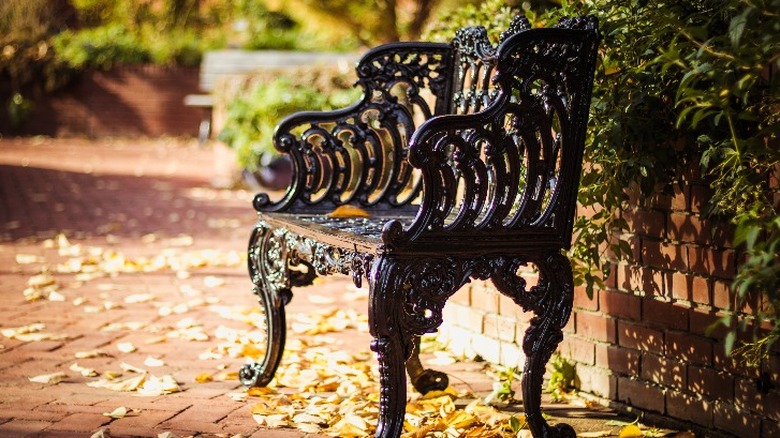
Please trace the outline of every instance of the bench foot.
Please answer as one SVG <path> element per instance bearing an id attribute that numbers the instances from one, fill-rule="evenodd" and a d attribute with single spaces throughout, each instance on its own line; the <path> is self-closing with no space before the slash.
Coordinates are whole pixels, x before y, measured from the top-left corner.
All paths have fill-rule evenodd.
<path id="1" fill-rule="evenodd" d="M 425 394 L 431 391 L 444 391 L 449 385 L 448 377 L 445 373 L 431 369 L 425 369 L 422 364 L 419 358 L 420 350 L 420 338 L 415 336 L 414 349 L 411 356 L 406 363 L 406 368 L 408 375 L 415 390 L 421 394 Z"/>

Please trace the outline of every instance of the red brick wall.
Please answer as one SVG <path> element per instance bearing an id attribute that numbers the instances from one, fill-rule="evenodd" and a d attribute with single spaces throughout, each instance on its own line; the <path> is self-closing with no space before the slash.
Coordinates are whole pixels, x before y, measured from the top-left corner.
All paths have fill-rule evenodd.
<path id="1" fill-rule="evenodd" d="M 35 107 L 20 130 L 12 130 L 5 109 L 0 112 L 0 135 L 83 135 L 95 137 L 106 136 L 158 136 L 163 135 L 196 136 L 202 114 L 200 109 L 183 106 L 185 95 L 198 92 L 198 68 L 169 68 L 154 66 L 133 66 L 119 68 L 106 72 L 98 71 L 86 73 L 64 88 L 51 95 L 38 96 L 35 100 Z M 0 89 L 0 98 L 4 103 L 8 101 L 9 91 Z"/>
<path id="2" fill-rule="evenodd" d="M 754 382 L 759 372 L 737 364 L 725 355 L 722 326 L 711 333 L 710 328 L 727 309 L 733 309 L 736 300 L 728 288 L 735 274 L 739 252 L 732 247 L 729 226 L 719 226 L 702 216 L 702 209 L 710 195 L 709 187 L 690 174 L 671 196 L 660 196 L 646 206 L 622 212 L 632 231 L 630 238 L 635 260 L 617 264 L 604 289 L 596 290 L 592 301 L 581 287 L 575 290 L 574 311 L 559 349 L 560 354 L 576 365 L 579 389 L 622 409 L 682 423 L 701 430 L 747 437 L 780 436 L 780 388 L 760 395 Z M 519 345 L 531 314 L 525 314 L 510 300 L 502 296 L 487 282 L 476 282 L 457 293 L 447 305 L 442 333 L 457 353 L 483 356 L 486 360 L 510 366 L 522 364 L 523 357 Z M 775 386 L 780 387 L 780 351 L 777 347 L 762 371 L 768 371 Z"/>

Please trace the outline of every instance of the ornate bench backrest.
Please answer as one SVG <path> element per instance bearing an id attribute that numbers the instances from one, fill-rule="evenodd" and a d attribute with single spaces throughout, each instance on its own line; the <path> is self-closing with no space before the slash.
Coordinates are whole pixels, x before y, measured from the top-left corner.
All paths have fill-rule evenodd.
<path id="1" fill-rule="evenodd" d="M 495 49 L 489 44 L 483 28 L 471 28 L 460 31 L 454 42 L 458 79 L 452 94 L 453 114 L 435 118 L 422 125 L 412 137 L 409 160 L 411 164 L 422 171 L 424 192 L 415 222 L 405 230 L 395 223 L 385 229 L 384 240 L 391 247 L 403 247 L 414 241 L 416 249 L 424 248 L 427 241 L 433 249 L 444 238 L 468 250 L 480 247 L 487 249 L 525 247 L 564 248 L 570 245 L 573 219 L 580 173 L 598 41 L 597 23 L 594 17 L 563 18 L 554 28 L 531 29 L 523 18 L 516 19 L 511 29 L 503 34 L 501 43 Z"/>
<path id="2" fill-rule="evenodd" d="M 290 155 L 294 168 L 293 182 L 282 200 L 273 203 L 262 193 L 255 199 L 255 207 L 262 211 L 327 212 L 342 204 L 354 204 L 370 210 L 395 209 L 419 211 L 413 227 L 400 234 L 397 228 L 385 239 L 400 244 L 444 231 L 458 230 L 476 237 L 496 229 L 510 231 L 535 226 L 558 228 L 560 219 L 571 214 L 579 173 L 597 37 L 595 20 L 588 18 L 562 20 L 556 27 L 564 29 L 531 29 L 524 17 L 517 17 L 494 48 L 482 27 L 460 29 L 452 43 L 397 43 L 380 46 L 368 52 L 357 65 L 358 82 L 364 89 L 363 98 L 350 108 L 329 112 L 304 112 L 281 121 L 274 138 L 277 149 Z M 576 179 L 565 177 L 566 189 L 558 183 L 562 174 L 576 174 Z M 463 118 L 477 117 L 481 127 L 476 129 Z M 569 211 L 557 210 L 562 196 Z"/>

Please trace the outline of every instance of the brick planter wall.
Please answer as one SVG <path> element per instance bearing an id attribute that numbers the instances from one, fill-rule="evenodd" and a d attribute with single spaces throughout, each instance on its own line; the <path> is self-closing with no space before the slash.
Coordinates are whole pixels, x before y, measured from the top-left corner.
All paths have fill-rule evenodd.
<path id="1" fill-rule="evenodd" d="M 0 110 L 0 135 L 39 135 L 62 136 L 83 135 L 92 137 L 111 136 L 159 136 L 163 135 L 186 136 L 196 136 L 202 114 L 200 109 L 183 106 L 185 95 L 198 92 L 198 68 L 163 67 L 148 65 L 121 67 L 106 72 L 100 71 L 87 72 L 66 87 L 50 95 L 38 96 L 35 100 L 34 110 L 30 113 L 20 130 L 12 130 L 5 109 Z M 11 92 L 0 85 L 0 99 L 5 107 Z"/>
<path id="2" fill-rule="evenodd" d="M 728 287 L 735 274 L 739 252 L 730 246 L 732 240 L 727 227 L 718 228 L 702 215 L 702 209 L 710 195 L 709 188 L 694 176 L 675 188 L 675 195 L 657 198 L 649 207 L 622 212 L 633 231 L 631 241 L 635 261 L 616 265 L 604 289 L 596 290 L 592 301 L 581 287 L 575 290 L 574 310 L 558 352 L 576 366 L 578 388 L 620 409 L 703 431 L 705 436 L 780 437 L 780 350 L 778 346 L 762 371 L 768 371 L 775 388 L 762 395 L 754 381 L 760 372 L 739 365 L 725 355 L 722 327 L 710 334 L 709 327 L 718 320 L 722 310 L 734 308 L 735 299 Z M 456 353 L 472 356 L 478 354 L 488 361 L 509 366 L 522 365 L 524 358 L 520 345 L 531 316 L 495 290 L 489 282 L 477 281 L 459 291 L 447 304 L 441 334 Z M 778 184 L 775 180 L 772 186 L 777 193 Z"/>

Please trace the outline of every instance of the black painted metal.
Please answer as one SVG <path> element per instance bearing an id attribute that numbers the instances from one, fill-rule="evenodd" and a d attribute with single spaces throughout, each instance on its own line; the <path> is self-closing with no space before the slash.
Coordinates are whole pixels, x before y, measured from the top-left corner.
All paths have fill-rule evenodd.
<path id="1" fill-rule="evenodd" d="M 405 366 L 420 391 L 447 384 L 442 373 L 424 369 L 417 359 L 419 336 L 437 330 L 446 300 L 471 279 L 491 279 L 498 290 L 535 315 L 522 343 L 526 358 L 522 386 L 526 413 L 533 436 L 575 436 L 567 425 L 549 426 L 540 413 L 541 387 L 545 365 L 560 341 L 571 311 L 573 292 L 571 266 L 562 251 L 570 246 L 598 38 L 597 23 L 593 17 L 564 18 L 553 28 L 533 29 L 523 17 L 516 18 L 496 48 L 490 44 L 483 27 L 461 29 L 451 44 L 395 43 L 373 49 L 357 64 L 358 82 L 364 89 L 363 98 L 350 108 L 331 112 L 309 112 L 292 115 L 281 122 L 274 137 L 278 149 L 291 157 L 294 169 L 292 184 L 279 202 L 271 202 L 266 194 L 257 194 L 254 204 L 260 215 L 249 245 L 249 271 L 267 317 L 268 343 L 264 360 L 243 367 L 240 378 L 247 385 L 267 385 L 278 366 L 285 340 L 284 307 L 294 286 L 310 283 L 316 275 L 349 274 L 359 286 L 366 278 L 370 287 L 369 323 L 380 368 L 381 390 L 377 437 L 395 437 L 401 434 L 406 400 Z M 345 203 L 367 209 L 371 218 L 332 218 L 324 214 Z M 528 288 L 517 269 L 530 263 L 539 271 L 539 284 Z"/>

